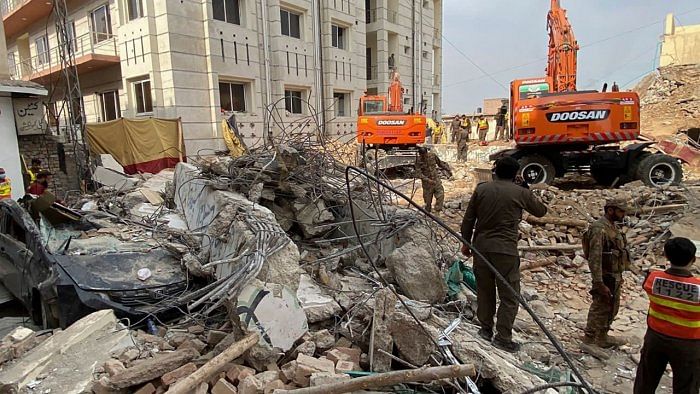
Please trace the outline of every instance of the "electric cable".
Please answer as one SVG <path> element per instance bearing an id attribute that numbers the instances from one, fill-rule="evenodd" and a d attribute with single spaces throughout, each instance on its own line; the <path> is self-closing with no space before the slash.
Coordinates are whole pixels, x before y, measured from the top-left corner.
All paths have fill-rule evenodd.
<path id="1" fill-rule="evenodd" d="M 350 173 L 354 172 L 361 176 L 366 177 L 399 196 L 420 212 L 428 217 L 463 244 L 468 246 L 474 254 L 484 261 L 489 269 L 505 286 L 517 299 L 522 306 L 533 319 L 569 366 L 576 377 L 587 391 L 592 394 L 596 392 L 585 379 L 580 371 L 562 345 L 554 335 L 544 324 L 520 293 L 516 291 L 500 273 L 491 262 L 468 241 L 438 218 L 417 204 L 402 192 L 387 184 L 362 169 L 352 166 L 347 166 L 345 172 L 345 176 L 351 217 L 355 233 L 359 234 L 353 207 L 353 201 L 350 186 Z M 382 281 L 386 284 L 386 281 L 374 264 L 374 259 L 369 253 L 360 236 L 357 239 L 370 262 Z M 419 324 L 425 330 L 426 330 L 411 310 L 405 304 L 399 296 L 400 301 L 411 315 Z M 436 342 L 432 336 L 427 336 L 437 345 Z M 393 293 L 395 291 L 389 286 Z"/>

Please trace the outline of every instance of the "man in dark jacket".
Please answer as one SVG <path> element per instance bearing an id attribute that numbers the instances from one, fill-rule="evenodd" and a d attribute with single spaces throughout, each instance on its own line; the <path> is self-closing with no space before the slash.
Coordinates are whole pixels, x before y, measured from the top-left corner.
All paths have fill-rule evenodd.
<path id="1" fill-rule="evenodd" d="M 518 226 L 524 210 L 537 217 L 546 215 L 547 207 L 536 198 L 517 174 L 519 170 L 519 163 L 511 157 L 505 157 L 495 161 L 495 180 L 479 184 L 472 195 L 461 226 L 462 237 L 473 245 L 504 278 L 516 292 L 520 293 L 520 262 L 517 249 L 518 233 Z M 501 301 L 498 309 L 496 329 L 497 333 L 493 341 L 494 346 L 510 352 L 517 352 L 521 346 L 512 340 L 512 329 L 519 306 L 517 296 L 510 291 L 502 281 L 498 280 L 482 257 L 476 254 L 473 266 L 477 284 L 477 316 L 481 326 L 478 335 L 491 342 L 496 311 L 496 290 Z M 472 254 L 470 247 L 464 244 L 461 251 L 467 256 Z"/>

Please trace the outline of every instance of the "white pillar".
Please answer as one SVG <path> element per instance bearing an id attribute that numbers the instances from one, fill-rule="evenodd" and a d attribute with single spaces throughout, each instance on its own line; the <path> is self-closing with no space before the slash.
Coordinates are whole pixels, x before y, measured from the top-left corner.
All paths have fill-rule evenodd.
<path id="1" fill-rule="evenodd" d="M 12 198 L 15 200 L 24 196 L 25 187 L 23 181 L 19 151 L 11 96 L 0 97 L 0 167 L 4 168 L 7 175 L 12 181 Z"/>

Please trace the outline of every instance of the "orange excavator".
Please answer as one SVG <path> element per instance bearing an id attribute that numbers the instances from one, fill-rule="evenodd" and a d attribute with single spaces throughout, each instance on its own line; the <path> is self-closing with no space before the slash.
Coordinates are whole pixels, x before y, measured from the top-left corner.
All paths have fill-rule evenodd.
<path id="1" fill-rule="evenodd" d="M 579 47 L 564 9 L 560 5 L 559 0 L 551 0 L 547 21 L 549 37 L 549 48 L 546 76 L 512 81 L 510 87 L 510 124 L 517 147 L 492 154 L 492 159 L 510 155 L 521 162 L 521 174 L 528 183 L 549 183 L 556 177 L 560 177 L 569 172 L 589 172 L 597 182 L 606 186 L 615 186 L 638 179 L 649 185 L 660 186 L 678 183 L 682 178 L 681 160 L 656 151 L 649 151 L 654 142 L 641 142 L 628 144 L 623 148 L 618 143 L 640 139 L 640 107 L 638 94 L 630 91 L 620 92 L 615 84 L 609 93 L 604 85 L 603 91 L 587 90 L 577 92 L 577 54 Z"/>
<path id="2" fill-rule="evenodd" d="M 427 119 L 425 115 L 413 110 L 404 111 L 403 102 L 404 89 L 400 81 L 399 73 L 395 71 L 392 74 L 392 80 L 387 96 L 381 95 L 364 95 L 359 101 L 357 132 L 358 153 L 364 163 L 383 169 L 413 164 L 415 160 L 416 146 L 425 141 Z"/>

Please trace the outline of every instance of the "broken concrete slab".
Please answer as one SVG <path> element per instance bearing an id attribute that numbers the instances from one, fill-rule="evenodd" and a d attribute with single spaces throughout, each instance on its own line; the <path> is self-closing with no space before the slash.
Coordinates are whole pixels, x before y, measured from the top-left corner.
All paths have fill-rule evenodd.
<path id="1" fill-rule="evenodd" d="M 341 307 L 333 298 L 325 293 L 322 288 L 315 283 L 309 275 L 303 274 L 300 279 L 299 287 L 296 295 L 310 323 L 314 323 L 324 321 L 332 318 L 341 312 Z"/>
<path id="2" fill-rule="evenodd" d="M 46 376 L 33 388 L 39 392 L 82 393 L 90 390 L 92 383 L 92 373 L 95 368 L 103 365 L 112 352 L 129 345 L 128 331 L 119 326 L 112 310 L 101 310 L 93 313 L 79 320 L 63 331 L 58 332 L 30 351 L 14 364 L 0 372 L 0 391 L 5 392 L 23 390 L 30 382 L 37 381 L 40 376 Z"/>
<path id="3" fill-rule="evenodd" d="M 131 177 L 125 174 L 109 168 L 99 166 L 95 168 L 93 175 L 93 180 L 102 185 L 113 188 L 120 191 L 127 191 L 135 188 L 139 181 L 137 178 Z"/>
<path id="4" fill-rule="evenodd" d="M 391 354 L 393 349 L 393 337 L 391 336 L 390 325 L 395 309 L 397 299 L 393 292 L 388 287 L 378 290 L 375 296 L 375 304 L 370 341 L 370 368 L 372 372 L 387 372 L 391 370 L 391 365 L 392 359 L 387 355 L 378 351 L 381 350 Z"/>
<path id="5" fill-rule="evenodd" d="M 386 258 L 386 264 L 402 290 L 406 295 L 412 299 L 432 303 L 438 303 L 443 301 L 447 294 L 447 288 L 443 276 L 435 263 L 435 258 L 432 253 L 423 247 L 412 242 L 408 242 L 396 249 Z"/>
<path id="6" fill-rule="evenodd" d="M 251 245 L 256 245 L 257 236 L 269 234 L 276 243 L 283 246 L 271 255 L 263 256 L 265 259 L 256 276 L 263 281 L 281 284 L 296 291 L 302 271 L 299 265 L 299 251 L 297 247 L 278 225 L 273 214 L 269 209 L 249 201 L 243 194 L 218 190 L 212 185 L 200 179 L 200 170 L 193 166 L 185 163 L 178 163 L 175 172 L 175 203 L 182 213 L 188 229 L 204 231 L 208 236 L 203 238 L 202 249 L 210 250 L 210 261 L 221 261 L 232 260 Z M 241 261 L 216 264 L 216 274 L 219 278 L 227 276 L 240 267 Z M 249 259 L 261 257 L 252 253 L 243 258 L 244 263 Z"/>
<path id="7" fill-rule="evenodd" d="M 331 212 L 326 207 L 324 200 L 318 198 L 316 201 L 307 203 L 299 202 L 293 204 L 296 221 L 301 227 L 305 237 L 308 238 L 312 238 L 326 233 L 334 228 L 331 226 L 320 226 L 323 224 L 328 224 L 333 222 L 335 218 Z"/>
<path id="8" fill-rule="evenodd" d="M 390 322 L 390 330 L 393 337 L 393 341 L 402 358 L 412 364 L 419 366 L 426 364 L 433 352 L 437 350 L 434 341 L 439 335 L 438 331 L 425 326 L 428 331 L 432 333 L 429 337 L 417 321 L 407 314 L 395 312 Z"/>
<path id="9" fill-rule="evenodd" d="M 242 327 L 250 331 L 256 331 L 260 333 L 260 344 L 273 348 L 278 348 L 284 351 L 291 349 L 295 342 L 308 331 L 307 317 L 299 302 L 291 290 L 283 286 L 271 283 L 264 284 L 259 281 L 253 281 L 242 290 L 238 298 L 238 312 Z"/>

